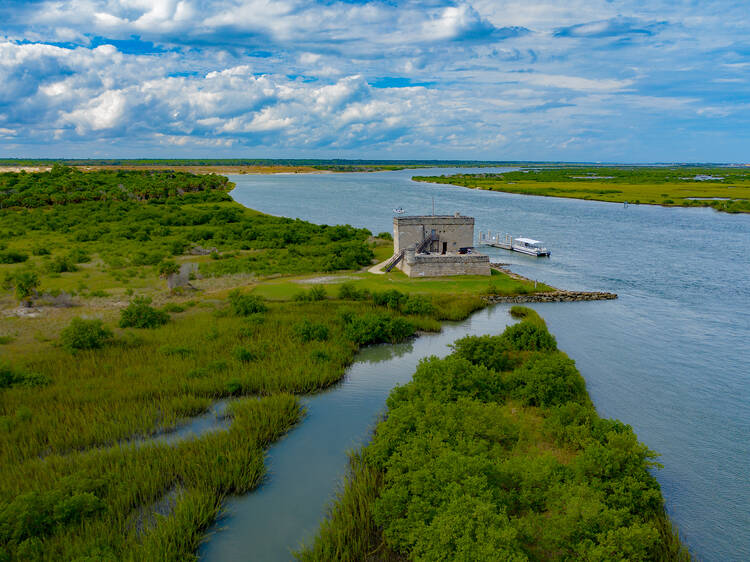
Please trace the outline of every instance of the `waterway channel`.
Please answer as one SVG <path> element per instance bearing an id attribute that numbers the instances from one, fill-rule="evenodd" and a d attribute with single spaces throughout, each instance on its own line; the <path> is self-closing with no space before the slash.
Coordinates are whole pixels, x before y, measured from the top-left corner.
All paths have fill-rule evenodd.
<path id="1" fill-rule="evenodd" d="M 575 359 L 600 414 L 630 423 L 642 441 L 662 454 L 663 469 L 657 472 L 669 512 L 690 548 L 704 561 L 750 560 L 750 385 L 750 216 L 721 214 L 710 210 L 615 204 L 486 192 L 444 185 L 411 182 L 410 176 L 450 174 L 453 170 L 437 169 L 357 174 L 231 176 L 237 187 L 232 194 L 237 201 L 256 210 L 328 224 L 347 223 L 376 232 L 392 231 L 392 208 L 402 206 L 408 215 L 431 213 L 433 197 L 437 213 L 460 213 L 476 217 L 476 228 L 542 239 L 552 251 L 551 258 L 538 259 L 501 250 L 488 250 L 492 260 L 507 263 L 518 273 L 565 289 L 612 291 L 621 297 L 615 301 L 534 305 L 557 338 L 559 347 Z M 290 560 L 290 551 L 313 534 L 346 469 L 346 451 L 366 441 L 391 387 L 409 380 L 420 357 L 449 352 L 446 344 L 469 333 L 499 333 L 510 320 L 505 306 L 480 311 L 463 323 L 448 325 L 441 334 L 424 336 L 401 346 L 379 346 L 361 351 L 342 384 L 305 400 L 309 413 L 303 422 L 269 451 L 269 478 L 256 492 L 229 501 L 224 514 L 199 552 L 201 560 Z"/>

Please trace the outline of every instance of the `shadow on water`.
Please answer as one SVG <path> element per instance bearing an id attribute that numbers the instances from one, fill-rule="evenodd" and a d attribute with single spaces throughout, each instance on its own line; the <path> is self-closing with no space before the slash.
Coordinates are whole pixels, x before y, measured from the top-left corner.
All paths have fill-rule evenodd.
<path id="1" fill-rule="evenodd" d="M 450 352 L 448 345 L 461 337 L 471 334 L 499 333 L 513 321 L 506 306 L 497 306 L 476 313 L 464 322 L 446 323 L 440 334 L 425 334 L 411 341 L 395 345 L 379 345 L 361 349 L 342 382 L 325 392 L 303 398 L 307 413 L 303 422 L 270 449 L 268 455 L 269 475 L 263 485 L 255 491 L 228 501 L 222 516 L 198 552 L 201 559 L 217 561 L 247 559 L 269 561 L 291 560 L 291 550 L 313 537 L 324 514 L 326 506 L 347 470 L 347 452 L 366 443 L 379 416 L 384 410 L 386 399 L 392 388 L 410 380 L 420 360 L 431 355 L 444 356 Z"/>

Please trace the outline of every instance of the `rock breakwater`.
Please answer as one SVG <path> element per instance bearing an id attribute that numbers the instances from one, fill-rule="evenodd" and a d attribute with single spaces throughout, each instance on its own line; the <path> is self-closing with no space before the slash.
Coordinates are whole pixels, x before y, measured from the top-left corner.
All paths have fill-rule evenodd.
<path id="1" fill-rule="evenodd" d="M 523 295 L 506 296 L 502 295 L 486 295 L 483 297 L 486 302 L 494 304 L 499 303 L 511 303 L 515 304 L 528 303 L 551 302 L 573 302 L 582 301 L 611 300 L 617 298 L 617 294 L 605 292 L 592 292 L 564 291 L 557 291 Z"/>

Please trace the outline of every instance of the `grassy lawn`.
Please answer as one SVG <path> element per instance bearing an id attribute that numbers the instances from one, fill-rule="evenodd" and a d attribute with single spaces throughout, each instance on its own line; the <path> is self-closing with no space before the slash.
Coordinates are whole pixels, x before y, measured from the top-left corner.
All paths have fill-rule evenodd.
<path id="1" fill-rule="evenodd" d="M 535 289 L 533 283 L 513 279 L 493 269 L 491 276 L 455 276 L 436 278 L 410 278 L 398 269 L 386 274 L 376 274 L 360 272 L 318 276 L 304 276 L 263 281 L 254 287 L 253 293 L 270 300 L 283 301 L 293 299 L 296 294 L 303 290 L 319 284 L 318 280 L 324 277 L 323 286 L 330 297 L 335 297 L 343 283 L 353 283 L 357 288 L 373 292 L 395 290 L 408 294 L 419 294 L 431 296 L 470 295 L 482 295 L 494 291 L 495 294 L 518 294 L 554 290 L 549 286 L 539 283 Z"/>

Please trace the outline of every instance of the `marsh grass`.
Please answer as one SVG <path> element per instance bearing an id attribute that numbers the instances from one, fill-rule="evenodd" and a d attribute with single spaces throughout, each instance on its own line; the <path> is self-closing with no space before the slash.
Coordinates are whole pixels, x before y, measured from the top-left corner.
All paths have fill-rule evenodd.
<path id="1" fill-rule="evenodd" d="M 0 417 L 10 430 L 0 434 L 0 459 L 5 466 L 39 455 L 79 450 L 113 443 L 132 436 L 145 436 L 174 427 L 186 417 L 198 413 L 195 399 L 215 399 L 232 393 L 266 395 L 278 392 L 307 393 L 327 387 L 341 378 L 358 346 L 343 337 L 343 327 L 334 310 L 325 303 L 273 304 L 260 323 L 229 315 L 217 319 L 208 309 L 193 308 L 183 314 L 181 320 L 148 331 L 147 338 L 138 330 L 119 331 L 114 343 L 97 350 L 79 350 L 73 358 L 65 349 L 48 344 L 16 361 L 23 370 L 47 376 L 53 384 L 42 388 L 10 388 L 3 391 Z M 301 341 L 297 327 L 302 321 L 317 327 L 310 341 Z M 312 349 L 325 352 L 326 360 L 310 365 L 309 358 Z M 31 412 L 30 419 L 22 422 L 15 419 L 15 413 L 22 405 Z M 353 302 L 353 310 L 363 314 L 373 307 Z M 323 332 L 330 334 L 327 341 L 317 341 Z"/>
<path id="2" fill-rule="evenodd" d="M 188 308 L 179 319 L 146 332 L 139 329 L 116 330 L 114 342 L 97 350 L 80 350 L 73 356 L 52 338 L 15 357 L 19 368 L 49 378 L 49 386 L 14 386 L 2 390 L 0 407 L 0 498 L 0 535 L 4 517 L 14 517 L 9 525 L 23 529 L 12 536 L 0 536 L 0 547 L 12 558 L 74 559 L 83 555 L 104 560 L 189 559 L 227 494 L 243 493 L 258 485 L 264 473 L 264 448 L 300 419 L 301 412 L 295 394 L 311 393 L 339 381 L 359 346 L 347 337 L 341 310 L 345 305 L 347 319 L 384 314 L 409 326 L 409 331 L 393 337 L 404 338 L 417 329 L 439 329 L 439 324 L 432 317 L 410 316 L 408 322 L 397 313 L 367 302 L 321 302 L 271 303 L 264 313 L 242 316 L 213 314 L 229 304 Z M 205 412 L 215 399 L 228 396 L 240 396 L 228 410 L 232 420 L 229 431 L 213 433 L 172 446 L 152 444 L 135 446 L 132 441 L 174 429 L 188 417 Z M 16 518 L 25 509 L 17 501 L 48 506 L 49 514 L 79 497 L 75 493 L 102 506 L 101 510 L 81 512 L 76 524 L 52 520 L 35 530 Z M 182 490 L 169 514 L 148 518 L 154 524 L 137 532 L 132 520 L 176 486 Z M 300 339 L 299 325 L 312 326 L 309 340 Z"/>
<path id="3" fill-rule="evenodd" d="M 264 474 L 264 448 L 298 422 L 303 412 L 296 397 L 288 394 L 278 394 L 258 400 L 253 398 L 237 400 L 230 408 L 232 423 L 228 431 L 215 433 L 171 447 L 167 445 L 130 446 L 91 450 L 77 455 L 53 455 L 45 459 L 32 459 L 18 465 L 13 473 L 5 475 L 0 487 L 4 497 L 48 497 L 59 492 L 61 481 L 92 496 L 102 503 L 103 508 L 82 518 L 79 524 L 55 525 L 40 533 L 37 527 L 30 527 L 16 540 L 4 541 L 4 546 L 17 556 L 30 548 L 41 548 L 44 559 L 72 560 L 82 556 L 116 560 L 183 560 L 192 558 L 203 532 L 214 519 L 225 495 L 247 492 L 259 484 Z M 156 515 L 154 525 L 145 529 L 133 524 L 134 517 L 142 517 L 142 505 L 152 505 L 177 486 L 184 491 L 179 495 L 169 516 Z"/>

